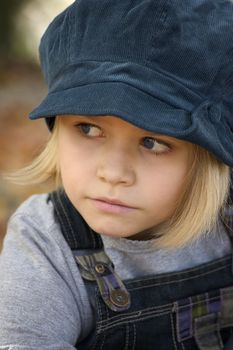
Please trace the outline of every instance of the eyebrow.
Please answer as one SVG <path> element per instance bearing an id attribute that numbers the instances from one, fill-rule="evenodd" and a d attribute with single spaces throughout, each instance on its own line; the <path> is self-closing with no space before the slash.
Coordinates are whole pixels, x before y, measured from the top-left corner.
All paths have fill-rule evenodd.
<path id="1" fill-rule="evenodd" d="M 93 120 L 95 120 L 97 118 L 103 118 L 106 116 L 100 115 L 92 115 L 94 116 L 86 115 L 72 115 L 72 117 L 78 120 L 79 119 L 83 118 L 87 119 L 87 121 L 93 122 Z M 97 122 L 99 121 L 97 120 L 96 120 Z M 106 119 L 107 121 L 107 118 Z M 102 120 L 101 121 L 102 123 Z"/>

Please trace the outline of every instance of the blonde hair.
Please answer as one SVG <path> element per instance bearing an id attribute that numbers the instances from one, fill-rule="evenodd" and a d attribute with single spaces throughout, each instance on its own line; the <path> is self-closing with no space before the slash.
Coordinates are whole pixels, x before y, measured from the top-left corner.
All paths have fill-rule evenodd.
<path id="1" fill-rule="evenodd" d="M 184 190 L 176 206 L 176 209 L 171 219 L 166 223 L 158 240 L 158 246 L 170 248 L 183 246 L 191 240 L 196 239 L 204 233 L 209 234 L 213 229 L 217 228 L 218 218 L 223 216 L 223 209 L 227 204 L 230 188 L 230 167 L 218 160 L 210 153 L 201 147 L 194 145 L 194 158 L 192 166 L 185 182 Z"/>
<path id="2" fill-rule="evenodd" d="M 46 182 L 47 180 L 51 180 L 55 188 L 58 188 L 62 184 L 61 182 L 60 171 L 58 163 L 58 156 L 57 152 L 58 148 L 58 135 L 59 129 L 57 120 L 56 119 L 53 130 L 47 143 L 41 153 L 37 156 L 36 156 L 32 162 L 23 168 L 14 172 L 14 173 L 5 176 L 6 179 L 16 184 L 23 185 L 31 185 L 40 184 Z"/>
<path id="3" fill-rule="evenodd" d="M 154 236 L 157 236 L 156 245 L 160 247 L 173 248 L 182 246 L 191 240 L 201 236 L 201 234 L 210 232 L 216 226 L 218 218 L 227 201 L 230 185 L 230 167 L 218 160 L 206 150 L 194 144 L 193 149 L 193 162 L 190 170 L 185 180 L 184 190 L 177 203 L 175 211 L 171 219 L 159 227 L 159 235 L 155 231 Z M 46 146 L 39 156 L 34 159 L 30 164 L 7 178 L 18 184 L 24 185 L 33 184 L 39 184 L 51 178 L 57 188 L 62 185 L 57 155 L 58 144 L 59 120 L 59 116 L 56 120 L 51 136 Z"/>

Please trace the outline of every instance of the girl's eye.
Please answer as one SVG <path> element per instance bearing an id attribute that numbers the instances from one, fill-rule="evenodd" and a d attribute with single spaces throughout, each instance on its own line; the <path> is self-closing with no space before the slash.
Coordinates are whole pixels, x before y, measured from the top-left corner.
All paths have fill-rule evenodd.
<path id="1" fill-rule="evenodd" d="M 149 150 L 153 153 L 157 154 L 161 154 L 169 152 L 171 149 L 168 145 L 162 142 L 150 137 L 144 137 L 142 141 L 142 146 Z"/>
<path id="2" fill-rule="evenodd" d="M 83 134 L 90 137 L 97 137 L 102 135 L 102 132 L 100 128 L 94 125 L 86 123 L 81 123 L 77 125 L 77 126 L 81 132 Z"/>

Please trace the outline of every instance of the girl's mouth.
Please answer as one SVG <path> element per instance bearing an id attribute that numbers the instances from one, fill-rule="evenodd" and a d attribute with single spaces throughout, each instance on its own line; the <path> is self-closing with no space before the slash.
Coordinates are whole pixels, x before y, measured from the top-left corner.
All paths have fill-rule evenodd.
<path id="1" fill-rule="evenodd" d="M 99 209 L 99 210 L 111 213 L 120 213 L 118 214 L 124 213 L 131 212 L 137 208 L 135 208 L 130 206 L 126 204 L 119 200 L 106 198 L 95 198 L 97 199 L 93 199 L 93 201 L 97 209 Z"/>

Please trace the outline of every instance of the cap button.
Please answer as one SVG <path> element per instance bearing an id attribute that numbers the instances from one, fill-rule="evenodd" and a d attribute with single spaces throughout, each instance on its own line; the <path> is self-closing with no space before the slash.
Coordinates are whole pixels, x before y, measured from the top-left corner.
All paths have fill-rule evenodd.
<path id="1" fill-rule="evenodd" d="M 124 307 L 128 305 L 129 303 L 129 296 L 127 292 L 119 289 L 115 290 L 112 290 L 110 293 L 110 299 L 113 304 L 119 307 Z"/>

